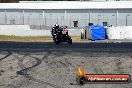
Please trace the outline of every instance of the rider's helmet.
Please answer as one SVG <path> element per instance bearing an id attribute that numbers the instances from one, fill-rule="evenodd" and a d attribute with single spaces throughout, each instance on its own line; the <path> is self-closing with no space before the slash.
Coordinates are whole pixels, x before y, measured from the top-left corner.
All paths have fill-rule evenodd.
<path id="1" fill-rule="evenodd" d="M 59 28 L 59 25 L 57 24 L 53 25 L 56 27 L 54 28 Z"/>

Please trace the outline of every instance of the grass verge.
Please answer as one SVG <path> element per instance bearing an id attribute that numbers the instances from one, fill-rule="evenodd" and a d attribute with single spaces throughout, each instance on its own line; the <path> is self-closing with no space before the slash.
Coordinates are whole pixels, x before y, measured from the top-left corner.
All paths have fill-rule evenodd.
<path id="1" fill-rule="evenodd" d="M 0 35 L 0 41 L 8 41 L 21 42 L 52 42 L 53 40 L 52 41 L 52 36 L 10 36 L 4 35 Z M 74 41 L 78 41 L 76 42 L 80 41 L 84 41 L 80 39 L 80 36 L 71 36 L 74 43 Z"/>
<path id="2" fill-rule="evenodd" d="M 48 42 L 52 41 L 52 37 L 50 36 L 10 36 L 0 35 L 0 41 L 9 41 L 22 42 Z"/>

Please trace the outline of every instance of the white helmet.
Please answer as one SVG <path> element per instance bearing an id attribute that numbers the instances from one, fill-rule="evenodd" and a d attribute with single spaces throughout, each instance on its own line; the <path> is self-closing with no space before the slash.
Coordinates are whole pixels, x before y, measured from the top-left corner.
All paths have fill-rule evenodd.
<path id="1" fill-rule="evenodd" d="M 55 27 L 58 28 L 59 28 L 59 26 L 56 22 Z"/>

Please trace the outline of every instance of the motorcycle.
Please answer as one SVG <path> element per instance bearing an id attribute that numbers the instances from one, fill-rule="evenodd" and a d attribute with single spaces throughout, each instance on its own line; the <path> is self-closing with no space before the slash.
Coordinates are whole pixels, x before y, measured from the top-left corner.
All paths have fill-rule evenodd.
<path id="1" fill-rule="evenodd" d="M 72 40 L 70 36 L 68 34 L 68 30 L 63 28 L 58 28 L 60 29 L 56 29 L 56 33 L 52 34 L 53 36 L 53 40 L 56 44 L 60 44 L 62 42 L 69 42 L 67 43 L 72 44 Z"/>

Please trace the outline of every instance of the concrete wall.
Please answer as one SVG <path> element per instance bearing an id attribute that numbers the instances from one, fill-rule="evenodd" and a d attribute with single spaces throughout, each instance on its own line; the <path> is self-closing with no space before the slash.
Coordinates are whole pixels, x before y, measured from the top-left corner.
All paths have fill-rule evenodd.
<path id="1" fill-rule="evenodd" d="M 16 31 L 23 30 L 30 30 L 30 26 L 28 25 L 0 25 L 0 30 L 18 30 Z"/>
<path id="2" fill-rule="evenodd" d="M 0 25 L 0 35 L 7 35 L 22 36 L 51 36 L 51 34 L 50 30 L 42 30 L 30 29 L 29 25 Z M 80 29 L 69 29 L 69 35 L 75 36 L 80 35 L 81 31 Z"/>

